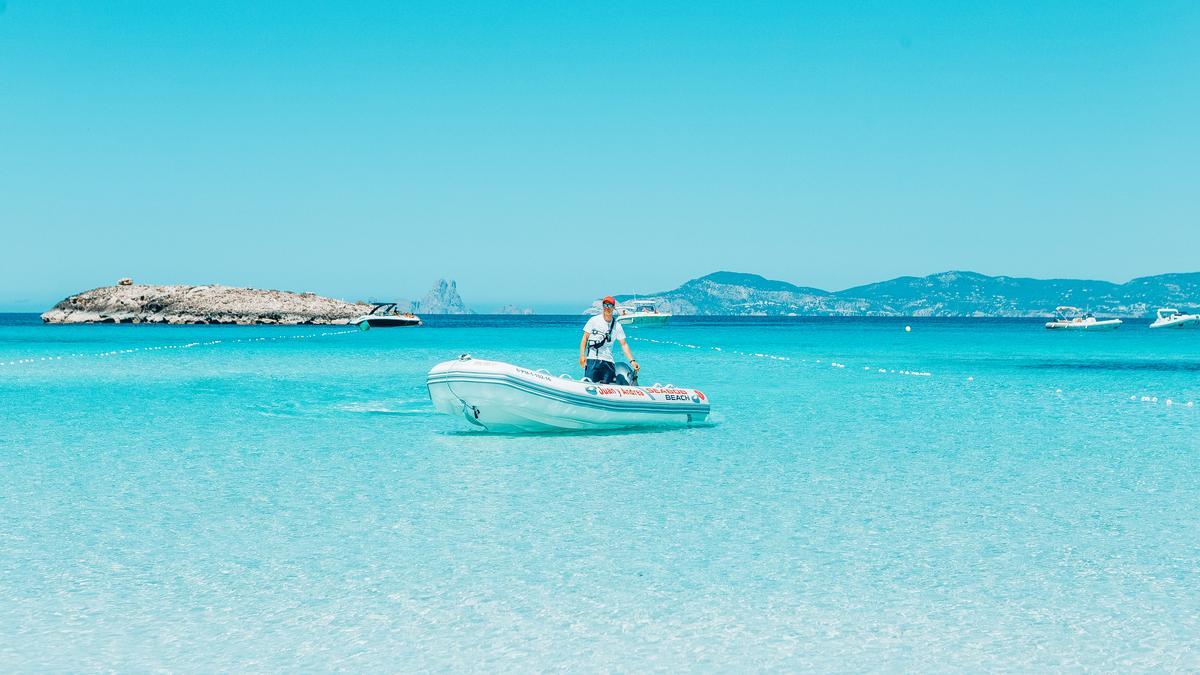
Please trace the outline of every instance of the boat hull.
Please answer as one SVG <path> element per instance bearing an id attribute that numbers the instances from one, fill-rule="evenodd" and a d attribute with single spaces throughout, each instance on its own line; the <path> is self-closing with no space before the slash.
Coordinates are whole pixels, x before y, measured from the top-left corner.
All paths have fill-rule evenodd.
<path id="1" fill-rule="evenodd" d="M 1190 315 L 1176 319 L 1163 321 L 1156 321 L 1148 327 L 1155 329 L 1167 328 L 1174 329 L 1189 329 L 1200 328 L 1200 315 Z"/>
<path id="2" fill-rule="evenodd" d="M 1089 331 L 1110 330 L 1118 328 L 1123 322 L 1119 319 L 1111 319 L 1102 321 L 1088 322 L 1054 321 L 1048 322 L 1044 325 L 1047 329 L 1058 330 L 1066 330 Z"/>
<path id="3" fill-rule="evenodd" d="M 506 363 L 464 357 L 438 364 L 427 375 L 427 384 L 431 400 L 439 412 L 462 417 L 475 428 L 498 433 L 520 433 L 566 431 L 590 431 L 644 427 L 685 426 L 707 420 L 711 409 L 706 395 L 699 390 L 657 386 L 647 387 L 596 384 L 563 376 L 556 378 L 543 371 L 533 371 Z"/>
<path id="4" fill-rule="evenodd" d="M 643 326 L 665 326 L 671 316 L 670 314 L 632 314 L 628 315 L 618 316 L 618 322 L 624 326 L 642 327 Z"/>
<path id="5" fill-rule="evenodd" d="M 369 316 L 364 316 L 357 319 L 353 322 L 361 327 L 378 328 L 388 328 L 413 327 L 421 325 L 421 319 L 414 317 Z"/>

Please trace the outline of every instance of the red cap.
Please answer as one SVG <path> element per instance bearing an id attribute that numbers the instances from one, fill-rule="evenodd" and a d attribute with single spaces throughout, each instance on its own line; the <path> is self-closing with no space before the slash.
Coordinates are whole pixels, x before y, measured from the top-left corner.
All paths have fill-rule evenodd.
<path id="1" fill-rule="evenodd" d="M 611 296 L 605 296 L 607 297 L 603 298 L 602 303 L 609 303 L 615 306 L 617 303 L 615 299 Z"/>

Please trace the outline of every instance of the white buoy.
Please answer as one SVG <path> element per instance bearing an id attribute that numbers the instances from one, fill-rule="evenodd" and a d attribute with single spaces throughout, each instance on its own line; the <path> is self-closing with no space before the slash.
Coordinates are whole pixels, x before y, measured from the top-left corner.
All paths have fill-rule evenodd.
<path id="1" fill-rule="evenodd" d="M 911 326 L 907 325 L 904 327 L 905 332 L 911 332 Z"/>

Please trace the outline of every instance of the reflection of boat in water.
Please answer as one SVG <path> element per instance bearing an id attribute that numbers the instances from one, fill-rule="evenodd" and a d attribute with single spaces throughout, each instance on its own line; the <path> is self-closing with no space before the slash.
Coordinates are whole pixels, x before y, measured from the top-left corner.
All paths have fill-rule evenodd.
<path id="1" fill-rule="evenodd" d="M 396 309 L 397 303 L 376 303 L 369 313 L 355 318 L 352 322 L 364 330 L 371 328 L 407 327 L 421 325 L 421 319 L 409 311 L 401 313 Z"/>
<path id="2" fill-rule="evenodd" d="M 1160 308 L 1156 314 L 1156 320 L 1148 327 L 1153 328 L 1193 328 L 1200 327 L 1200 315 L 1182 313 L 1178 309 L 1170 308 Z"/>
<path id="3" fill-rule="evenodd" d="M 672 385 L 644 387 L 633 384 L 601 385 L 563 375 L 556 378 L 543 370 L 533 371 L 507 363 L 477 359 L 464 355 L 457 359 L 438 364 L 428 372 L 427 384 L 431 400 L 440 412 L 456 416 L 461 415 L 473 425 L 492 432 L 530 432 L 613 429 L 664 426 L 681 426 L 706 420 L 710 411 L 709 399 L 701 391 L 676 387 Z M 626 364 L 618 364 L 618 373 L 630 373 Z"/>
<path id="4" fill-rule="evenodd" d="M 672 315 L 668 312 L 659 312 L 657 307 L 661 300 L 656 298 L 636 299 L 628 304 L 619 305 L 616 309 L 617 319 L 622 325 L 643 326 L 664 326 Z"/>
<path id="5" fill-rule="evenodd" d="M 1101 330 L 1118 328 L 1123 322 L 1119 319 L 1098 319 L 1090 312 L 1085 312 L 1076 307 L 1066 306 L 1058 306 L 1056 310 L 1055 319 L 1045 324 L 1046 329 L 1073 330 Z"/>

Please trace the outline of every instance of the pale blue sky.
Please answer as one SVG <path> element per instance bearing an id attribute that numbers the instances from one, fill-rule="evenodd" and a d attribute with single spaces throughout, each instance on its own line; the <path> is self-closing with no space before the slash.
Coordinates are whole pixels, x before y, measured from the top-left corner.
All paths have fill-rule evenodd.
<path id="1" fill-rule="evenodd" d="M 1200 2 L 874 2 L 782 3 L 218 2 L 0 0 L 0 310 L 40 310 L 66 294 L 129 275 L 146 282 L 227 283 L 312 291 L 348 298 L 420 297 L 438 277 L 455 278 L 468 304 L 484 311 L 506 302 L 545 308 L 582 306 L 604 292 L 660 291 L 716 269 L 742 270 L 832 290 L 900 275 L 969 268 L 983 273 L 1111 279 L 1200 268 Z"/>

